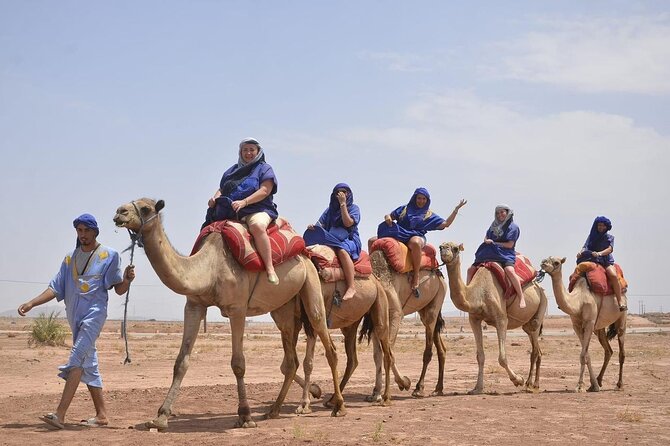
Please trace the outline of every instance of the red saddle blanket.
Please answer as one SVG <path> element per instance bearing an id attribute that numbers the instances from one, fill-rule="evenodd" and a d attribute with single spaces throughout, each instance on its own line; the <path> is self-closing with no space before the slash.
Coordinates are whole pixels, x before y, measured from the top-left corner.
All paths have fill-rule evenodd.
<path id="1" fill-rule="evenodd" d="M 200 248 L 202 240 L 211 233 L 220 233 L 232 254 L 245 269 L 252 271 L 264 271 L 265 267 L 253 244 L 251 237 L 246 225 L 234 220 L 223 220 L 214 222 L 202 229 L 194 245 L 191 255 L 195 254 Z M 302 253 L 305 249 L 305 244 L 303 238 L 295 232 L 287 221 L 280 217 L 267 227 L 267 232 L 270 240 L 273 264 L 277 265 Z"/>
<path id="2" fill-rule="evenodd" d="M 575 270 L 570 277 L 568 291 L 572 291 L 578 279 L 585 276 L 589 287 L 592 292 L 599 295 L 608 295 L 615 294 L 607 278 L 605 268 L 599 264 L 592 262 L 582 262 L 576 266 Z M 623 293 L 627 288 L 627 282 L 619 265 L 614 264 Z"/>
<path id="3" fill-rule="evenodd" d="M 336 254 L 334 250 L 328 246 L 318 244 L 309 246 L 304 250 L 308 256 L 319 270 L 321 278 L 326 282 L 335 282 L 339 280 L 344 280 L 344 274 Z M 354 264 L 355 277 L 367 277 L 373 272 L 368 253 L 365 251 L 361 251 L 359 258 Z"/>
<path id="4" fill-rule="evenodd" d="M 516 294 L 514 287 L 511 284 L 505 274 L 503 266 L 497 262 L 485 262 L 475 266 L 478 268 L 483 267 L 490 270 L 498 281 L 503 289 L 504 297 L 508 298 Z M 519 278 L 522 287 L 536 278 L 536 271 L 527 257 L 517 252 L 514 269 Z"/>
<path id="5" fill-rule="evenodd" d="M 412 271 L 412 265 L 411 254 L 408 247 L 403 243 L 391 237 L 383 237 L 374 241 L 371 247 L 371 253 L 377 250 L 382 250 L 386 256 L 391 267 L 398 273 L 404 273 Z M 436 248 L 429 244 L 427 244 L 422 248 L 421 269 L 433 270 L 439 267 L 436 256 Z"/>

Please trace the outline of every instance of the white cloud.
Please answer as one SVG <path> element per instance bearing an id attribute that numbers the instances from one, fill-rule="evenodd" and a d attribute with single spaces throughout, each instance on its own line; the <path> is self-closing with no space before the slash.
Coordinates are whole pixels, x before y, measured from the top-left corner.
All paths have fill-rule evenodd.
<path id="1" fill-rule="evenodd" d="M 663 14 L 656 16 L 641 16 L 622 18 L 584 18 L 570 21 L 558 20 L 543 20 L 538 22 L 539 31 L 530 32 L 521 38 L 495 45 L 495 53 L 500 54 L 499 59 L 485 69 L 490 76 L 563 86 L 586 92 L 622 92 L 652 94 L 657 93 L 670 94 L 670 15 Z"/>

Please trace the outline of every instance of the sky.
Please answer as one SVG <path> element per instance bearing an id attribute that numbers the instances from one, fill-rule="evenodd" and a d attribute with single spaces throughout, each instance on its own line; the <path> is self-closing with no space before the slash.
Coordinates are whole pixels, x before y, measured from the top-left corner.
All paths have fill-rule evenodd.
<path id="1" fill-rule="evenodd" d="M 14 309 L 43 291 L 76 241 L 72 220 L 84 211 L 96 215 L 102 232 L 97 240 L 120 251 L 130 244 L 128 232 L 113 226 L 115 208 L 141 196 L 164 200 L 163 225 L 178 252 L 189 253 L 223 171 L 236 162 L 238 142 L 247 136 L 259 139 L 278 179 L 277 206 L 300 234 L 322 214 L 335 183 L 348 182 L 361 209 L 361 239 L 372 237 L 385 214 L 408 201 L 416 187 L 426 187 L 431 193 L 433 211 L 446 218 L 461 198 L 469 200 L 449 229 L 428 233 L 428 243 L 463 242 L 463 270 L 470 264 L 499 203 L 509 204 L 522 233 L 516 247 L 537 266 L 547 256 L 567 256 L 565 280 L 596 216 L 604 215 L 612 219 L 616 259 L 626 273 L 630 312 L 670 310 L 662 255 L 670 250 L 667 227 L 670 156 L 670 5 L 663 1 L 510 1 L 506 2 L 382 1 L 80 1 L 0 0 L 0 202 L 3 218 L 0 234 L 0 312 Z M 131 317 L 181 320 L 185 298 L 165 288 L 140 249 L 134 255 L 137 277 L 131 288 L 128 312 Z M 109 318 L 122 317 L 123 299 L 110 292 Z M 559 314 L 548 279 L 543 283 L 550 300 L 549 314 Z M 457 311 L 447 296 L 443 310 L 447 314 Z M 216 309 L 209 309 L 209 320 L 223 320 Z"/>

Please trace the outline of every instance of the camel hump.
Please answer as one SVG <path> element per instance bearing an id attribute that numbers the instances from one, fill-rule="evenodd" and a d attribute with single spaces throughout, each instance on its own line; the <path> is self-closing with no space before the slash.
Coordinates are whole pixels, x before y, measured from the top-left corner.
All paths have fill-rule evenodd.
<path id="1" fill-rule="evenodd" d="M 568 291 L 571 292 L 579 279 L 585 277 L 588 287 L 594 294 L 603 295 L 610 295 L 615 293 L 608 281 L 605 268 L 600 264 L 593 262 L 582 262 L 577 265 L 573 273 L 570 277 Z M 618 279 L 623 293 L 627 292 L 627 282 L 624 276 L 622 268 L 618 264 L 614 264 Z"/>
<path id="2" fill-rule="evenodd" d="M 325 245 L 315 244 L 307 247 L 305 251 L 307 255 L 314 264 L 319 272 L 322 280 L 327 283 L 336 282 L 340 280 L 344 280 L 344 274 L 334 249 Z M 372 273 L 372 267 L 368 253 L 362 249 L 358 259 L 354 263 L 355 276 L 360 278 L 367 277 Z"/>
<path id="3" fill-rule="evenodd" d="M 264 265 L 253 244 L 251 235 L 246 225 L 238 221 L 232 220 L 224 220 L 214 222 L 202 229 L 194 245 L 191 255 L 195 254 L 201 246 L 204 238 L 212 233 L 220 233 L 226 245 L 235 259 L 247 270 L 257 272 L 266 270 Z M 278 265 L 305 252 L 305 244 L 303 238 L 291 228 L 290 222 L 279 216 L 275 221 L 268 226 L 267 231 L 270 240 L 273 264 Z"/>
<path id="4" fill-rule="evenodd" d="M 383 251 L 389 263 L 394 270 L 399 273 L 404 273 L 412 271 L 412 263 L 408 247 L 403 243 L 391 237 L 381 237 L 374 241 L 371 247 L 371 253 L 377 250 Z M 436 270 L 439 266 L 437 260 L 435 247 L 427 243 L 422 250 L 421 265 L 421 269 L 430 270 Z"/>

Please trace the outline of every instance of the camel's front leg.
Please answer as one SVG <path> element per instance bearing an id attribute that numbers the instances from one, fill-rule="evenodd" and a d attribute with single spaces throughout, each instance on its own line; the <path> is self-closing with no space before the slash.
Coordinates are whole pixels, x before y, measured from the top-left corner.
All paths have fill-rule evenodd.
<path id="1" fill-rule="evenodd" d="M 476 344 L 476 357 L 478 365 L 478 373 L 476 385 L 469 393 L 470 395 L 481 394 L 483 391 L 484 386 L 483 381 L 483 374 L 485 358 L 483 343 L 483 335 L 482 331 L 481 320 L 477 319 L 471 314 L 469 316 L 469 320 Z"/>
<path id="2" fill-rule="evenodd" d="M 617 390 L 623 390 L 623 370 L 625 359 L 625 334 L 626 330 L 625 317 L 624 315 L 624 323 L 620 325 L 617 323 L 618 327 L 617 328 L 618 341 L 619 349 L 619 378 L 616 386 Z"/>
<path id="3" fill-rule="evenodd" d="M 192 304 L 187 301 L 184 310 L 184 327 L 182 341 L 179 353 L 174 366 L 172 383 L 165 399 L 162 405 L 159 409 L 157 418 L 151 421 L 146 422 L 145 426 L 149 428 L 156 428 L 159 430 L 166 430 L 168 426 L 168 419 L 171 413 L 171 407 L 178 395 L 181 383 L 189 367 L 189 359 L 199 331 L 201 321 L 206 313 L 207 308 L 203 306 Z"/>
<path id="4" fill-rule="evenodd" d="M 376 300 L 371 309 L 370 316 L 372 320 L 374 328 L 374 332 L 383 352 L 385 381 L 382 397 L 381 405 L 390 405 L 390 368 L 395 363 L 390 342 L 389 312 L 388 307 L 388 302 L 386 294 L 382 287 L 378 283 L 378 295 Z"/>
<path id="5" fill-rule="evenodd" d="M 599 391 L 599 388 L 596 377 L 593 372 L 589 352 L 589 347 L 594 325 L 594 321 L 588 321 L 582 325 L 584 326 L 575 326 L 574 329 L 578 336 L 581 344 L 580 361 L 580 371 L 578 385 L 576 390 L 577 392 L 592 391 Z M 585 367 L 588 368 L 591 385 L 588 389 L 585 389 L 584 380 L 584 375 Z"/>
<path id="6" fill-rule="evenodd" d="M 244 378 L 245 372 L 245 359 L 243 349 L 243 341 L 245 325 L 245 316 L 244 311 L 237 311 L 229 316 L 230 320 L 232 344 L 232 348 L 231 367 L 236 378 L 238 395 L 238 419 L 234 427 L 252 428 L 257 426 L 250 413 L 250 407 L 247 398 Z"/>
<path id="7" fill-rule="evenodd" d="M 298 336 L 300 328 L 300 320 L 297 316 L 296 305 L 298 299 L 293 299 L 281 307 L 270 313 L 281 333 L 284 356 L 281 366 L 281 371 L 284 376 L 284 381 L 279 394 L 275 402 L 265 416 L 266 419 L 278 418 L 281 407 L 298 368 L 298 361 L 296 348 Z"/>
<path id="8" fill-rule="evenodd" d="M 509 379 L 513 382 L 515 386 L 522 386 L 524 382 L 523 378 L 515 373 L 511 368 L 508 363 L 506 355 L 506 335 L 508 322 L 506 316 L 498 321 L 497 320 L 496 329 L 498 339 L 499 355 L 498 362 L 507 371 Z"/>

